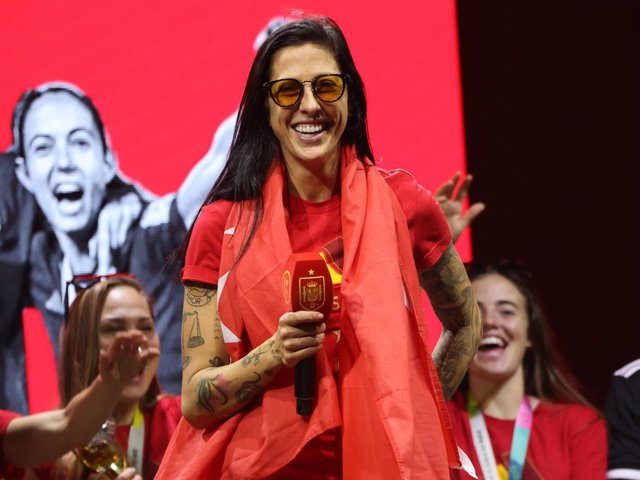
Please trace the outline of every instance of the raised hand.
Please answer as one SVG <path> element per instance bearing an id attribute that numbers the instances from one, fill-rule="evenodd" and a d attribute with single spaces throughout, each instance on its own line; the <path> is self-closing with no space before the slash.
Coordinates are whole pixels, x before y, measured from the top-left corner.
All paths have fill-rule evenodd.
<path id="1" fill-rule="evenodd" d="M 485 208 L 484 203 L 478 202 L 472 205 L 463 214 L 463 203 L 473 178 L 470 174 L 466 175 L 460 182 L 462 176 L 460 172 L 456 172 L 448 181 L 438 187 L 435 191 L 435 196 L 446 218 L 452 237 L 453 242 L 457 241 L 464 230 Z"/>
<path id="2" fill-rule="evenodd" d="M 106 382 L 112 381 L 124 385 L 133 379 L 145 367 L 147 363 L 159 357 L 160 351 L 155 347 L 150 347 L 147 336 L 139 331 L 129 331 L 125 332 L 118 332 L 108 350 L 101 353 L 99 368 L 100 374 Z"/>

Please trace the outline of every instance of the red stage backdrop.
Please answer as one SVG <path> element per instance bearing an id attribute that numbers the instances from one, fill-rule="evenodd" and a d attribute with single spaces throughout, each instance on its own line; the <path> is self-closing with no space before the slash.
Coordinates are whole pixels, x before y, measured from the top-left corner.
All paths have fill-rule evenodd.
<path id="1" fill-rule="evenodd" d="M 45 82 L 61 80 L 76 84 L 92 98 L 101 113 L 122 172 L 159 195 L 175 191 L 191 169 L 208 150 L 216 127 L 236 109 L 253 56 L 255 38 L 271 18 L 297 10 L 334 17 L 345 33 L 367 88 L 370 132 L 376 162 L 384 168 L 402 168 L 411 171 L 423 185 L 432 190 L 458 170 L 465 170 L 455 8 L 454 0 L 390 2 L 341 1 L 254 1 L 216 2 L 187 0 L 180 2 L 97 2 L 24 0 L 19 2 L 1 2 L 0 11 L 2 75 L 0 95 L 0 150 L 11 144 L 10 118 L 12 110 L 21 92 Z M 456 245 L 464 259 L 470 259 L 470 240 L 467 234 Z M 432 346 L 440 330 L 436 321 L 429 320 Z"/>

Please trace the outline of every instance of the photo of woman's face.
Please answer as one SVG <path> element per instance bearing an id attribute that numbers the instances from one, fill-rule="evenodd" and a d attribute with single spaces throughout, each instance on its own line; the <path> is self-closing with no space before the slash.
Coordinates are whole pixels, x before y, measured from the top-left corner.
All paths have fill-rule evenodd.
<path id="1" fill-rule="evenodd" d="M 64 91 L 44 94 L 33 102 L 24 119 L 23 136 L 25 157 L 24 173 L 28 181 L 27 189 L 31 190 L 48 221 L 55 230 L 71 233 L 89 228 L 95 220 L 105 195 L 106 185 L 112 176 L 113 170 L 106 157 L 99 132 L 90 111 L 76 98 Z"/>

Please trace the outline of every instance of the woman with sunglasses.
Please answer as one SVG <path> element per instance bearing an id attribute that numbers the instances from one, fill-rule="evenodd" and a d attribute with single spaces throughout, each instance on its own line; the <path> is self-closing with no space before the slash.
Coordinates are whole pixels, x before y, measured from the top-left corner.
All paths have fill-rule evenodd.
<path id="1" fill-rule="evenodd" d="M 155 329 L 153 310 L 139 283 L 130 275 L 118 274 L 91 278 L 79 276 L 76 287 L 80 286 L 74 301 L 70 306 L 62 340 L 60 372 L 60 396 L 64 406 L 79 391 L 91 383 L 98 373 L 98 360 L 102 352 L 108 349 L 118 334 L 131 331 L 141 332 L 146 337 L 149 347 L 159 351 L 159 339 Z M 180 418 L 180 397 L 163 395 L 156 376 L 159 360 L 158 356 L 145 365 L 124 387 L 116 405 L 111 414 L 116 424 L 115 438 L 130 463 L 144 479 L 153 479 L 169 439 Z M 84 478 L 89 473 L 72 454 L 59 461 L 58 469 L 64 478 Z"/>
<path id="2" fill-rule="evenodd" d="M 258 50 L 245 87 L 228 162 L 213 187 L 190 234 L 182 277 L 185 288 L 183 324 L 183 420 L 178 428 L 158 474 L 158 479 L 243 478 L 449 478 L 449 467 L 460 463 L 447 419 L 444 398 L 457 387 L 476 348 L 481 323 L 464 268 L 452 245 L 447 223 L 435 199 L 406 172 L 386 172 L 375 167 L 368 137 L 364 86 L 341 30 L 330 18 L 309 17 L 287 23 L 272 34 Z M 334 284 L 332 313 L 327 319 L 315 311 L 292 311 L 283 295 L 282 276 L 292 253 L 317 252 L 326 261 Z M 295 364 L 316 355 L 316 403 L 311 415 L 297 415 L 293 384 Z M 419 290 L 425 287 L 445 329 L 435 352 L 435 363 L 429 354 Z"/>
<path id="3" fill-rule="evenodd" d="M 72 398 L 64 408 L 23 417 L 5 410 L 0 410 L 0 478 L 23 478 L 24 473 L 23 468 L 38 466 L 53 460 L 78 446 L 88 442 L 115 407 L 126 384 L 136 377 L 143 367 L 158 356 L 158 352 L 155 348 L 149 347 L 147 338 L 141 332 L 120 332 L 115 337 L 111 345 L 100 357 L 98 363 L 98 374 L 89 385 Z M 128 471 L 122 478 L 133 478 L 134 472 Z"/>
<path id="4" fill-rule="evenodd" d="M 575 388 L 559 367 L 551 345 L 541 307 L 530 286 L 527 272 L 523 266 L 505 263 L 471 268 L 470 275 L 474 294 L 482 311 L 483 331 L 482 341 L 461 387 L 449 404 L 456 436 L 461 448 L 468 453 L 481 479 L 521 479 L 525 480 L 550 479 L 603 480 L 606 474 L 607 446 L 605 422 Z M 455 473 L 453 479 L 470 479 L 466 474 Z"/>

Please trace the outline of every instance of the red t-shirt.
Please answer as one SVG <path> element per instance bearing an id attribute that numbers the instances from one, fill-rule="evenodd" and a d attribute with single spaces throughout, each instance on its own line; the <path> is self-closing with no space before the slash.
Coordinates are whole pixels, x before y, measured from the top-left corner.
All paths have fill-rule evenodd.
<path id="1" fill-rule="evenodd" d="M 341 302 L 340 289 L 343 261 L 343 243 L 341 228 L 341 197 L 337 195 L 324 202 L 309 202 L 293 196 L 284 199 L 290 213 L 287 226 L 293 252 L 320 252 L 324 257 L 331 272 L 334 286 L 334 307 L 327 325 L 327 333 L 323 348 L 330 362 L 334 360 L 340 325 Z M 379 170 L 398 198 L 406 218 L 413 247 L 414 260 L 419 271 L 430 268 L 436 263 L 451 241 L 449 229 L 441 209 L 432 194 L 417 183 L 409 173 L 401 170 L 389 172 Z M 182 275 L 182 281 L 195 281 L 217 286 L 220 271 L 220 260 L 224 231 L 233 203 L 227 200 L 220 200 L 203 207 L 195 223 L 191 236 Z M 341 444 L 338 431 L 332 430 L 317 437 L 307 444 L 293 461 L 270 479 L 296 478 L 300 477 L 329 479 L 341 477 Z M 311 470 L 317 476 L 309 477 Z"/>
<path id="2" fill-rule="evenodd" d="M 167 395 L 160 398 L 152 409 L 144 413 L 145 428 L 144 437 L 143 478 L 146 480 L 152 480 L 157 472 L 161 461 L 170 439 L 181 417 L 180 396 L 173 396 Z M 129 439 L 131 425 L 119 425 L 116 430 L 115 436 L 123 451 L 126 453 Z"/>
<path id="3" fill-rule="evenodd" d="M 0 410 L 0 478 L 5 478 L 9 479 L 14 478 L 22 478 L 23 470 L 15 468 L 9 465 L 5 457 L 4 450 L 4 442 L 9 423 L 16 418 L 20 416 L 19 414 L 9 411 L 4 410 Z"/>
<path id="4" fill-rule="evenodd" d="M 341 204 L 339 194 L 323 202 L 310 202 L 291 195 L 287 198 L 290 216 L 287 226 L 293 252 L 320 252 L 326 260 L 332 274 L 334 299 L 332 314 L 327 323 L 327 335 L 323 347 L 330 362 L 334 361 L 340 321 L 341 305 L 340 285 L 342 277 L 343 251 L 340 216 Z M 408 172 L 400 170 L 388 172 L 379 170 L 398 198 L 407 219 L 416 264 L 418 271 L 432 267 L 440 257 L 451 241 L 449 229 L 440 207 L 431 193 L 418 184 Z M 220 259 L 224 230 L 232 205 L 231 201 L 221 200 L 203 207 L 193 229 L 182 274 L 182 279 L 216 285 L 219 277 Z"/>
<path id="5" fill-rule="evenodd" d="M 607 462 L 607 438 L 605 422 L 595 411 L 585 406 L 574 404 L 555 404 L 540 402 L 533 412 L 533 421 L 522 480 L 601 480 L 605 478 Z M 459 391 L 448 404 L 456 438 L 458 444 L 469 456 L 474 465 L 479 479 L 484 479 L 474 447 L 466 406 L 465 396 Z M 515 420 L 504 420 L 484 415 L 495 458 L 508 469 L 508 465 Z M 472 478 L 465 473 L 457 470 L 452 472 L 452 480 L 467 480 Z"/>
<path id="6" fill-rule="evenodd" d="M 389 172 L 379 170 L 398 198 L 407 219 L 416 265 L 419 271 L 433 266 L 452 241 L 446 220 L 438 203 L 430 192 L 418 184 L 408 172 L 397 170 Z M 340 220 L 340 197 L 336 196 L 325 202 L 308 202 L 290 195 L 289 200 L 290 219 L 288 227 L 293 252 L 320 250 L 324 247 L 335 255 L 334 261 L 341 267 L 342 247 L 336 249 L 333 242 L 340 239 L 341 229 Z M 217 285 L 219 275 L 220 257 L 224 230 L 233 202 L 226 200 L 220 200 L 203 207 L 194 225 L 186 255 L 185 266 L 182 271 L 183 282 L 188 280 Z"/>

